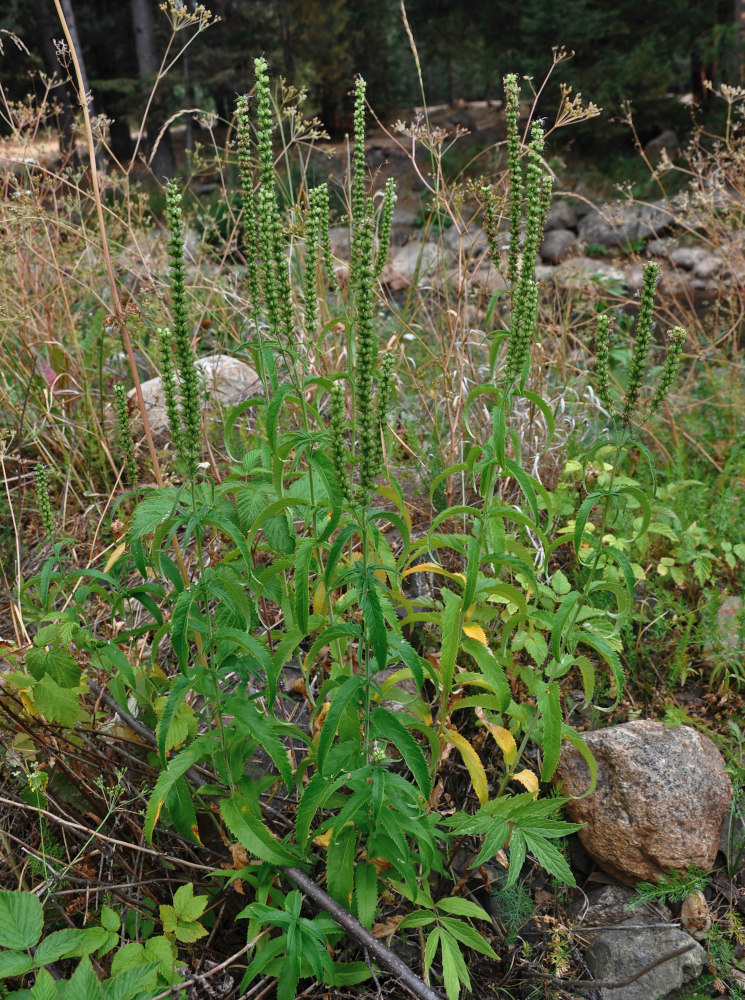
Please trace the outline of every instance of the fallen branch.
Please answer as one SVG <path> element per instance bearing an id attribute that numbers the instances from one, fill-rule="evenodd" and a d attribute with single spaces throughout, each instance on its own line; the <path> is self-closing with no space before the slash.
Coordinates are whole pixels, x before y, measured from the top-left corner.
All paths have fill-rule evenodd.
<path id="1" fill-rule="evenodd" d="M 696 947 L 696 943 L 693 939 L 690 943 L 678 949 L 655 960 L 625 979 L 617 981 L 609 980 L 575 980 L 553 976 L 549 974 L 539 972 L 531 968 L 531 975 L 559 986 L 568 987 L 574 990 L 597 989 L 619 989 L 630 985 L 652 970 L 665 963 L 681 956 L 692 950 Z M 604 930 L 612 930 L 616 928 L 608 927 Z"/>

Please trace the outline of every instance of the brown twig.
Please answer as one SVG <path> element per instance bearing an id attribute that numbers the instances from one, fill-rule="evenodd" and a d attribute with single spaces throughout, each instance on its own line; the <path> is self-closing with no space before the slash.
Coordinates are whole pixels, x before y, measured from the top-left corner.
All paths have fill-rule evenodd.
<path id="1" fill-rule="evenodd" d="M 569 987 L 574 990 L 597 989 L 619 989 L 630 985 L 652 970 L 663 964 L 687 953 L 696 947 L 696 943 L 693 939 L 690 943 L 655 960 L 623 980 L 588 980 L 580 981 L 557 977 L 531 969 L 530 975 L 563 987 Z"/>

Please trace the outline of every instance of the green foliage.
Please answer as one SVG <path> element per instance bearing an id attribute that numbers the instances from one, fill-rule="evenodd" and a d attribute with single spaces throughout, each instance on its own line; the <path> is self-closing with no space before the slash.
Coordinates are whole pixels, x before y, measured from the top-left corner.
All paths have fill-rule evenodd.
<path id="1" fill-rule="evenodd" d="M 671 869 L 669 875 L 661 875 L 656 883 L 646 882 L 639 883 L 635 888 L 634 894 L 627 904 L 627 909 L 631 909 L 641 903 L 681 903 L 689 896 L 699 891 L 703 892 L 708 883 L 709 874 L 696 866 L 690 866 L 684 874 Z"/>

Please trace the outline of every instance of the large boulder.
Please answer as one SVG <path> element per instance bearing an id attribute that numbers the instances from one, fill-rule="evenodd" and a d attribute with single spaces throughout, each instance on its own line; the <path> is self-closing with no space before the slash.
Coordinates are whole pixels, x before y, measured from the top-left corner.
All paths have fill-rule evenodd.
<path id="1" fill-rule="evenodd" d="M 203 417 L 209 419 L 252 397 L 263 394 L 263 387 L 256 371 L 245 362 L 228 355 L 219 354 L 202 357 L 196 360 L 196 366 L 200 381 Z M 151 429 L 156 440 L 164 438 L 169 430 L 162 379 L 157 377 L 142 383 L 141 387 Z M 129 390 L 128 397 L 130 410 L 136 413 L 135 388 Z M 141 423 L 136 419 L 136 425 Z"/>
<path id="2" fill-rule="evenodd" d="M 551 204 L 548 210 L 545 223 L 544 230 L 547 233 L 553 230 L 562 229 L 574 230 L 577 226 L 577 216 L 573 208 L 566 200 L 558 199 Z"/>
<path id="3" fill-rule="evenodd" d="M 590 796 L 585 795 L 591 783 L 588 765 L 571 745 L 563 751 L 555 778 L 570 799 L 564 808 L 570 821 L 585 824 L 579 834 L 584 847 L 600 867 L 625 884 L 633 885 L 640 881 L 655 881 L 671 869 L 685 871 L 690 865 L 711 868 L 719 846 L 721 827 L 730 807 L 731 787 L 720 753 L 710 739 L 691 727 L 667 728 L 661 722 L 638 720 L 582 735 L 598 764 L 597 788 Z"/>
<path id="4" fill-rule="evenodd" d="M 666 202 L 661 200 L 647 204 L 631 202 L 621 202 L 609 204 L 594 209 L 584 216 L 579 223 L 579 237 L 587 245 L 596 245 L 608 248 L 632 248 L 637 241 L 644 240 L 661 235 L 674 221 L 674 209 Z"/>
<path id="5" fill-rule="evenodd" d="M 553 264 L 557 264 L 566 259 L 570 251 L 577 242 L 576 234 L 569 229 L 557 228 L 546 232 L 540 248 L 540 255 L 543 261 Z"/>
<path id="6" fill-rule="evenodd" d="M 386 265 L 381 275 L 381 282 L 392 291 L 401 291 L 416 283 L 431 282 L 438 272 L 442 272 L 449 255 L 444 255 L 437 243 L 412 241 L 394 251 L 391 260 Z"/>

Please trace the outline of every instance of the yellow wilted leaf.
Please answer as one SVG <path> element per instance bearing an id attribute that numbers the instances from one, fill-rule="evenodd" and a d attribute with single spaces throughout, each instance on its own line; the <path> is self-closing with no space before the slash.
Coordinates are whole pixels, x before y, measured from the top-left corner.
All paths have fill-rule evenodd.
<path id="1" fill-rule="evenodd" d="M 314 614 L 326 615 L 329 611 L 329 605 L 327 591 L 324 583 L 322 580 L 318 582 L 313 598 L 313 610 Z"/>
<path id="2" fill-rule="evenodd" d="M 491 734 L 502 751 L 505 762 L 508 766 L 515 762 L 517 755 L 517 747 L 513 736 L 507 729 L 491 722 L 487 719 L 482 709 L 476 708 L 476 714 L 484 726 Z"/>
<path id="3" fill-rule="evenodd" d="M 316 845 L 325 849 L 328 849 L 332 835 L 332 829 L 330 828 L 324 834 L 320 834 L 314 837 L 313 841 Z"/>
<path id="4" fill-rule="evenodd" d="M 397 914 L 389 917 L 383 922 L 372 924 L 371 933 L 377 938 L 382 939 L 391 936 L 396 930 L 399 924 L 404 918 L 405 914 Z"/>
<path id="5" fill-rule="evenodd" d="M 461 734 L 445 728 L 444 735 L 447 740 L 457 748 L 469 772 L 474 790 L 480 803 L 484 804 L 488 799 L 488 784 L 486 774 L 480 759 L 472 745 Z"/>
<path id="6" fill-rule="evenodd" d="M 112 552 L 107 561 L 104 568 L 104 572 L 108 572 L 112 566 L 116 563 L 126 549 L 126 541 L 122 541 Z"/>
<path id="7" fill-rule="evenodd" d="M 409 567 L 400 575 L 404 578 L 414 573 L 421 572 L 432 572 L 460 582 L 465 583 L 465 578 L 464 574 L 451 572 L 444 569 L 436 563 L 428 562 L 423 562 Z"/>
<path id="8" fill-rule="evenodd" d="M 527 791 L 537 794 L 539 786 L 538 779 L 534 772 L 528 769 L 523 769 L 512 776 L 513 780 L 517 780 L 524 786 Z"/>
<path id="9" fill-rule="evenodd" d="M 474 624 L 465 624 L 463 627 L 463 632 L 470 638 L 474 639 L 483 645 L 488 648 L 488 642 L 486 634 L 481 626 Z"/>

